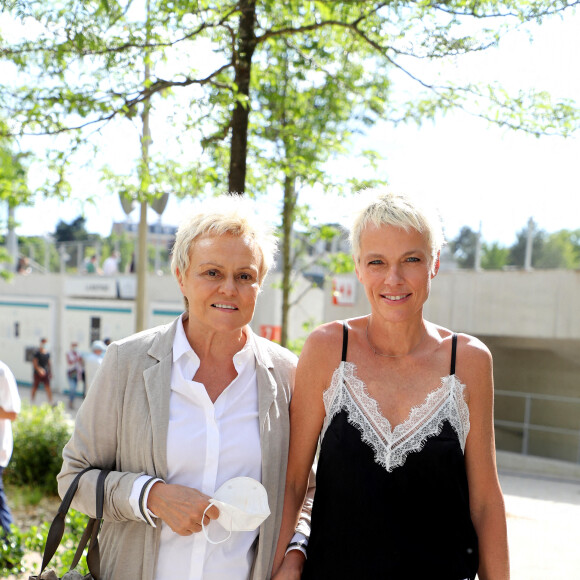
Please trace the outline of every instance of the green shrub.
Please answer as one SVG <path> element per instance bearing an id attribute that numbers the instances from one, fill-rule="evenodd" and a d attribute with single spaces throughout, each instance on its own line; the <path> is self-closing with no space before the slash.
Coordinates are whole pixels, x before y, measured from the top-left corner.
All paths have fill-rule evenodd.
<path id="1" fill-rule="evenodd" d="M 14 450 L 9 464 L 5 471 L 6 480 L 15 485 L 25 485 L 32 484 L 39 490 L 48 494 L 57 495 L 56 477 L 62 467 L 62 449 L 71 436 L 73 426 L 65 411 L 62 403 L 54 407 L 47 405 L 36 406 L 24 405 L 18 418 L 13 424 L 14 436 Z"/>
<path id="2" fill-rule="evenodd" d="M 0 577 L 4 578 L 12 574 L 19 575 L 26 570 L 23 565 L 24 549 L 23 551 L 24 537 L 16 527 L 12 525 L 12 533 L 8 536 L 0 536 Z"/>

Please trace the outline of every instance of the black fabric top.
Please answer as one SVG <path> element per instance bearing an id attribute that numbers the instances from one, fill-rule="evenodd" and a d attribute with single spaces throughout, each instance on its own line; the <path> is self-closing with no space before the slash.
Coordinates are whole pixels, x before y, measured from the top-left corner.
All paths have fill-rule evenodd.
<path id="1" fill-rule="evenodd" d="M 48 371 L 49 366 L 50 354 L 47 352 L 42 352 L 38 350 L 34 353 L 33 357 L 37 359 L 37 362 L 40 367 L 47 371 Z"/>
<path id="2" fill-rule="evenodd" d="M 457 433 L 448 420 L 443 420 L 440 432 L 426 437 L 422 448 L 407 455 L 404 463 L 390 472 L 377 462 L 372 447 L 362 439 L 361 430 L 349 422 L 348 409 L 343 408 L 332 416 L 322 438 L 317 473 L 317 485 L 312 516 L 312 528 L 307 550 L 308 555 L 302 579 L 335 579 L 443 580 L 474 579 L 478 568 L 478 542 L 469 511 L 469 497 L 463 450 Z M 453 336 L 451 375 L 455 372 L 456 335 Z M 345 323 L 342 361 L 346 361 L 348 330 Z"/>

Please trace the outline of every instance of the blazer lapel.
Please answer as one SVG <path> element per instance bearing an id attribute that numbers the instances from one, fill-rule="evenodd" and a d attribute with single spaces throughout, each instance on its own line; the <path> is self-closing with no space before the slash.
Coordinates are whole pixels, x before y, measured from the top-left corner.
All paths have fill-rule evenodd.
<path id="1" fill-rule="evenodd" d="M 179 318 L 159 333 L 148 351 L 148 355 L 154 358 L 158 362 L 145 370 L 143 374 L 144 383 L 150 410 L 151 424 L 153 443 L 153 457 L 156 474 L 162 478 L 167 478 L 167 436 L 169 420 L 169 403 L 171 391 L 171 379 L 173 342 L 177 326 L 180 322 Z"/>

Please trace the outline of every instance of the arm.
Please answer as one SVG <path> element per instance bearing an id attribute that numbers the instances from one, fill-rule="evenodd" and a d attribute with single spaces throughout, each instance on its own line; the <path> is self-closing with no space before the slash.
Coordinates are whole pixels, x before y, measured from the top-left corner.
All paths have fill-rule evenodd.
<path id="1" fill-rule="evenodd" d="M 493 416 L 493 390 L 492 359 L 489 350 L 479 340 L 464 335 L 460 339 L 464 345 L 458 366 L 458 375 L 465 378 L 468 388 L 470 419 L 470 431 L 467 439 L 465 453 L 469 490 L 471 516 L 478 536 L 480 556 L 478 576 L 481 580 L 508 580 L 510 575 L 505 508 L 497 473 L 495 451 Z"/>
<path id="2" fill-rule="evenodd" d="M 73 434 L 63 450 L 63 465 L 57 478 L 59 494 L 63 497 L 76 474 L 87 467 L 113 469 L 105 482 L 105 500 L 104 513 L 105 519 L 117 521 L 138 520 L 129 502 L 133 482 L 146 471 L 133 473 L 130 469 L 134 466 L 123 465 L 122 470 L 116 471 L 118 461 L 117 450 L 121 445 L 119 439 L 123 432 L 121 424 L 123 413 L 122 404 L 125 386 L 121 384 L 126 375 L 118 361 L 118 348 L 109 351 L 94 379 L 94 389 L 89 390 L 84 402 L 77 414 Z M 96 485 L 98 474 L 95 470 L 83 475 L 72 503 L 73 508 L 94 517 Z"/>
<path id="3" fill-rule="evenodd" d="M 46 374 L 45 370 L 41 367 L 39 366 L 37 357 L 35 355 L 32 360 L 33 367 L 36 372 L 41 376 L 43 376 Z"/>
<path id="4" fill-rule="evenodd" d="M 334 370 L 340 359 L 340 346 L 342 331 L 339 323 L 330 323 L 315 330 L 306 341 L 298 363 L 294 393 L 290 406 L 290 443 L 281 529 L 274 562 L 273 571 L 277 579 L 288 578 L 299 578 L 304 562 L 304 555 L 294 549 L 284 559 L 284 554 L 296 528 L 301 506 L 308 508 L 310 502 L 305 501 L 309 478 L 325 413 L 322 394 L 329 384 Z"/>
<path id="5" fill-rule="evenodd" d="M 105 483 L 106 498 L 104 516 L 107 521 L 143 521 L 143 503 L 131 501 L 134 485 L 141 476 L 147 475 L 146 482 L 153 477 L 163 478 L 165 474 L 158 472 L 162 468 L 154 459 L 152 423 L 162 429 L 160 415 L 155 420 L 151 414 L 159 411 L 159 403 L 151 407 L 143 380 L 143 373 L 155 370 L 144 366 L 142 354 L 135 345 L 121 357 L 119 345 L 113 344 L 108 348 L 102 363 L 94 375 L 92 385 L 77 415 L 74 432 L 63 451 L 63 467 L 58 477 L 59 493 L 64 495 L 76 473 L 89 466 L 113 469 Z M 195 532 L 209 501 L 208 497 L 194 489 L 159 481 L 151 486 L 146 497 L 147 507 L 158 517 L 166 521 L 173 530 L 183 535 Z M 90 471 L 83 476 L 72 504 L 74 508 L 90 516 L 94 516 L 97 472 Z M 205 516 L 213 519 L 219 515 L 217 508 L 210 508 Z M 143 351 L 147 351 L 149 344 L 144 344 Z"/>
<path id="6" fill-rule="evenodd" d="M 0 420 L 3 419 L 7 419 L 11 421 L 13 421 L 17 419 L 18 413 L 14 411 L 8 411 L 4 409 L 4 408 L 0 406 Z"/>

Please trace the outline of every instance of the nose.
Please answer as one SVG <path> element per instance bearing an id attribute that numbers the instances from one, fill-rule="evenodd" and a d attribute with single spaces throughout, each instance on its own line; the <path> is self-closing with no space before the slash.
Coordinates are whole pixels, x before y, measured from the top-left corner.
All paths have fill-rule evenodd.
<path id="1" fill-rule="evenodd" d="M 230 276 L 226 276 L 220 286 L 220 292 L 227 296 L 231 296 L 237 294 L 237 287 L 234 278 Z"/>
<path id="2" fill-rule="evenodd" d="M 385 277 L 385 283 L 392 285 L 399 284 L 403 278 L 402 273 L 398 264 L 392 264 L 387 270 Z"/>

